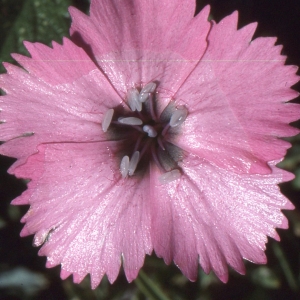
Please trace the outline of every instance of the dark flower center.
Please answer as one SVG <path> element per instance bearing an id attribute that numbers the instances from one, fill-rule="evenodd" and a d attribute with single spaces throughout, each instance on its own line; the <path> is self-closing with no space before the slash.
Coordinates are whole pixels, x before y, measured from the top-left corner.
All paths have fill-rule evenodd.
<path id="1" fill-rule="evenodd" d="M 165 138 L 178 134 L 181 125 L 186 119 L 188 112 L 185 106 L 176 106 L 172 100 L 159 116 L 157 116 L 157 110 L 158 94 L 156 91 L 156 83 L 151 82 L 140 89 L 132 88 L 127 92 L 127 100 L 130 110 L 125 110 L 121 107 L 117 107 L 108 110 L 104 116 L 102 123 L 103 132 L 107 132 L 109 139 L 117 140 L 121 141 L 121 146 L 118 154 L 120 169 L 123 178 L 140 175 L 149 167 L 149 163 L 154 162 L 161 172 L 160 182 L 164 184 L 179 178 L 181 173 L 178 163 L 183 158 L 183 151 Z"/>

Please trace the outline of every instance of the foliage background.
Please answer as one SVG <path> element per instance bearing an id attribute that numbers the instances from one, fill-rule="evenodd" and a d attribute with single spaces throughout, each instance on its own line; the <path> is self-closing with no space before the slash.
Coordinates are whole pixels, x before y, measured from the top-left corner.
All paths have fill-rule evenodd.
<path id="1" fill-rule="evenodd" d="M 189 282 L 174 265 L 166 266 L 161 259 L 154 257 L 147 257 L 144 268 L 137 280 L 128 285 L 122 271 L 116 282 L 111 286 L 105 278 L 96 290 L 89 289 L 89 277 L 78 285 L 72 284 L 72 277 L 62 282 L 59 277 L 60 268 L 45 269 L 46 258 L 37 256 L 38 249 L 32 247 L 32 236 L 20 239 L 19 235 L 22 225 L 18 222 L 28 208 L 9 206 L 10 201 L 26 189 L 25 183 L 7 174 L 6 170 L 15 160 L 0 156 L 0 299 L 24 300 L 91 299 L 131 299 L 135 300 L 146 299 L 177 300 L 190 299 L 205 300 L 226 299 L 230 300 L 300 299 L 300 135 L 290 139 L 293 144 L 281 166 L 293 172 L 297 175 L 295 180 L 281 185 L 282 192 L 297 206 L 294 212 L 285 212 L 290 222 L 290 230 L 279 230 L 282 241 L 278 243 L 270 239 L 267 247 L 268 265 L 258 266 L 246 262 L 247 275 L 243 276 L 231 272 L 228 284 L 221 284 L 213 274 L 206 275 L 199 269 L 199 279 L 194 283 Z M 12 61 L 9 52 L 27 53 L 22 44 L 22 40 L 37 41 L 50 44 L 51 40 L 61 42 L 63 36 L 68 36 L 70 20 L 67 7 L 71 5 L 88 12 L 89 0 L 0 0 L 0 61 Z M 218 21 L 235 10 L 239 10 L 239 27 L 258 20 L 259 25 L 255 36 L 278 36 L 278 44 L 284 44 L 283 53 L 288 56 L 287 64 L 300 65 L 300 0 L 199 0 L 197 4 L 197 12 L 207 4 L 212 5 L 211 17 Z M 299 82 L 294 88 L 300 92 Z M 294 125 L 300 128 L 300 121 Z M 5 71 L 1 66 L 1 72 Z M 294 101 L 300 102 L 299 98 Z"/>

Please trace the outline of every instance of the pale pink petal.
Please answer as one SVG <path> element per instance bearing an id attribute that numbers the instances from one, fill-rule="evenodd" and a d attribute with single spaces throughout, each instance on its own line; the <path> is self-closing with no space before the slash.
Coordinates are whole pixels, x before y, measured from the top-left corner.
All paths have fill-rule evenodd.
<path id="1" fill-rule="evenodd" d="M 298 119 L 300 114 L 300 105 L 285 102 L 297 97 L 298 93 L 289 88 L 300 79 L 295 73 L 297 68 L 293 66 L 284 66 L 285 58 L 280 55 L 281 46 L 274 47 L 275 38 L 259 38 L 251 41 L 256 25 L 251 24 L 237 31 L 237 12 L 218 23 L 214 24 L 208 38 L 209 46 L 203 58 L 175 96 L 179 105 L 186 105 L 190 113 L 184 124 L 182 132 L 175 143 L 181 148 L 198 155 L 220 166 L 237 172 L 260 173 L 264 174 L 272 172 L 266 162 L 282 158 L 290 144 L 277 138 L 298 134 L 299 130 L 287 124 Z"/>
<path id="2" fill-rule="evenodd" d="M 121 265 L 129 282 L 136 278 L 146 255 L 153 251 L 167 263 L 174 262 L 190 280 L 196 280 L 199 262 L 206 274 L 213 270 L 224 283 L 228 280 L 228 265 L 240 273 L 245 274 L 244 259 L 259 263 L 266 263 L 265 246 L 268 236 L 279 240 L 276 228 L 288 228 L 288 222 L 281 209 L 293 209 L 293 205 L 279 192 L 278 183 L 292 179 L 292 175 L 276 167 L 290 144 L 278 138 L 295 135 L 299 131 L 287 124 L 299 118 L 300 109 L 297 104 L 285 103 L 299 95 L 289 87 L 298 81 L 295 67 L 284 65 L 285 58 L 280 55 L 281 47 L 274 46 L 275 38 L 251 39 L 257 24 L 251 24 L 237 31 L 237 12 L 217 24 L 208 22 L 209 6 L 194 17 L 195 5 L 194 0 L 179 1 L 143 0 L 92 0 L 90 17 L 73 8 L 69 9 L 73 20 L 71 31 L 72 41 L 65 38 L 62 45 L 53 42 L 53 49 L 38 43 L 24 43 L 32 58 L 16 54 L 12 55 L 24 69 L 6 63 L 7 74 L 0 75 L 0 87 L 7 94 L 0 98 L 0 140 L 6 142 L 0 146 L 0 153 L 17 158 L 9 172 L 20 178 L 29 179 L 28 189 L 12 203 L 31 206 L 21 221 L 25 224 L 20 236 L 34 235 L 33 245 L 41 247 L 39 254 L 47 256 L 47 268 L 61 264 L 61 279 L 72 275 L 75 283 L 81 282 L 87 274 L 91 274 L 91 284 L 94 289 L 106 274 L 111 283 L 117 278 Z M 153 80 L 158 86 L 152 96 L 155 100 L 154 109 L 150 105 L 140 113 L 123 111 L 125 115 L 133 114 L 160 136 L 143 136 L 145 129 L 135 127 L 121 138 L 117 128 L 104 134 L 101 124 L 108 109 L 116 109 L 117 114 L 127 108 L 126 95 L 129 88 L 140 88 Z M 119 170 L 123 154 L 135 143 L 134 149 L 141 147 L 143 176 L 139 171 L 123 179 Z M 177 105 L 185 105 L 179 113 L 188 111 L 187 119 L 178 127 L 159 123 L 166 115 L 174 113 L 175 108 L 170 105 L 158 122 L 154 114 L 162 112 L 171 99 Z M 169 163 L 175 165 L 180 178 L 166 184 L 160 182 L 161 170 Z M 169 144 L 170 153 L 155 158 L 156 145 L 162 153 L 166 140 L 181 148 L 182 153 Z M 149 163 L 150 173 L 147 169 L 147 155 L 154 157 Z M 154 147 L 145 151 L 149 138 Z"/>
<path id="3" fill-rule="evenodd" d="M 203 55 L 207 45 L 206 39 L 211 24 L 207 21 L 209 10 L 208 6 L 194 18 L 195 2 L 191 0 L 185 1 L 151 1 L 145 0 L 139 1 L 135 0 L 131 1 L 106 0 L 104 1 L 92 1 L 90 17 L 85 15 L 74 8 L 69 8 L 73 21 L 71 29 L 72 38 L 94 58 L 121 95 L 125 93 L 128 88 L 139 84 L 157 80 L 159 84 L 160 92 L 170 96 L 174 94 Z"/>
<path id="4" fill-rule="evenodd" d="M 242 274 L 246 271 L 241 258 L 257 263 L 266 263 L 266 258 L 264 252 L 267 239 L 266 235 L 276 238 L 278 237 L 275 228 L 286 228 L 286 219 L 281 212 L 281 208 L 292 209 L 293 205 L 281 194 L 277 185 L 285 179 L 291 179 L 290 173 L 276 168 L 272 162 L 271 166 L 273 173 L 268 175 L 249 174 L 239 174 L 223 169 L 195 156 L 190 155 L 181 164 L 183 172 L 181 178 L 166 185 L 161 185 L 158 179 L 159 174 L 157 170 L 152 167 L 150 180 L 151 184 L 152 237 L 154 249 L 157 255 L 164 258 L 167 264 L 174 260 L 174 262 L 190 280 L 195 280 L 197 272 L 198 255 L 200 264 L 206 273 L 213 270 L 222 281 L 227 281 L 228 273 L 227 264 Z"/>
<path id="5" fill-rule="evenodd" d="M 21 61 L 21 57 L 16 57 L 28 70 L 26 71 L 18 67 L 6 63 L 7 74 L 0 75 L 0 87 L 7 93 L 0 98 L 1 115 L 0 113 L 1 122 L 0 141 L 7 141 L 0 148 L 1 154 L 22 159 L 16 163 L 22 163 L 31 154 L 37 152 L 37 144 L 48 142 L 65 142 L 102 140 L 106 139 L 101 128 L 101 123 L 104 115 L 108 109 L 123 103 L 123 101 L 118 95 L 107 79 L 82 50 L 69 41 L 65 40 L 65 44 L 61 46 L 56 44 L 53 50 L 45 46 L 38 44 L 28 47 L 34 57 Z M 69 70 L 69 63 L 54 63 L 52 69 L 48 65 L 52 65 L 51 61 L 45 63 L 45 57 L 52 59 L 54 54 L 59 59 L 68 57 L 73 60 L 76 67 L 75 71 Z M 66 75 L 65 79 L 72 80 L 67 83 L 63 80 L 59 85 L 55 80 L 60 78 L 56 72 L 63 72 L 60 76 Z M 76 56 L 86 60 L 81 63 L 77 61 Z M 39 54 L 43 59 L 37 59 Z M 78 56 L 74 53 L 77 48 Z"/>
<path id="6" fill-rule="evenodd" d="M 136 278 L 139 270 L 143 264 L 145 254 L 152 253 L 152 244 L 150 234 L 151 225 L 149 203 L 149 187 L 147 176 L 142 179 L 134 176 L 128 180 L 122 179 L 118 164 L 119 159 L 115 157 L 115 151 L 119 146 L 119 142 L 97 142 L 93 143 L 75 143 L 40 145 L 38 154 L 31 156 L 25 164 L 15 169 L 15 176 L 33 179 L 28 185 L 28 190 L 19 197 L 19 202 L 26 202 L 30 204 L 30 209 L 22 220 L 26 223 L 21 235 L 35 234 L 36 245 L 40 244 L 45 237 L 47 229 L 49 235 L 40 251 L 41 255 L 47 255 L 47 267 L 62 264 L 62 278 L 67 277 L 70 273 L 74 274 L 74 282 L 80 282 L 89 272 L 91 275 L 92 287 L 96 288 L 105 273 L 112 283 L 116 278 L 122 261 L 127 279 L 131 281 Z"/>
<path id="7" fill-rule="evenodd" d="M 70 276 L 72 273 L 64 270 L 62 268 L 61 271 L 60 276 L 62 280 L 63 278 L 63 280 Z"/>
<path id="8" fill-rule="evenodd" d="M 52 41 L 53 49 L 40 43 L 23 42 L 25 46 L 31 55 L 31 58 L 17 54 L 12 54 L 12 57 L 26 69 L 31 74 L 53 85 L 58 85 L 71 82 L 85 75 L 88 75 L 91 71 L 95 69 L 95 65 L 84 51 L 84 50 L 78 47 L 67 38 L 63 38 L 63 44 L 61 45 Z"/>

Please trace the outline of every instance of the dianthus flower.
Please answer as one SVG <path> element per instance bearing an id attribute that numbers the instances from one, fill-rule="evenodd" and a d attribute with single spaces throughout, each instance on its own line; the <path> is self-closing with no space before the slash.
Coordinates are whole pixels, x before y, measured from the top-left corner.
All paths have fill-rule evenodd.
<path id="1" fill-rule="evenodd" d="M 80 282 L 89 272 L 93 289 L 106 273 L 111 283 L 117 278 L 122 263 L 128 282 L 136 278 L 146 255 L 153 251 L 168 264 L 173 261 L 190 280 L 195 280 L 199 262 L 206 274 L 212 270 L 225 283 L 228 278 L 228 264 L 239 273 L 244 273 L 243 258 L 259 264 L 267 261 L 264 253 L 267 236 L 280 239 L 274 228 L 287 228 L 287 221 L 280 209 L 292 209 L 293 205 L 280 193 L 277 183 L 293 179 L 292 175 L 276 167 L 290 145 L 280 138 L 294 135 L 299 132 L 288 124 L 298 118 L 300 111 L 298 105 L 286 102 L 298 96 L 290 87 L 298 81 L 295 66 L 285 66 L 280 46 L 274 46 L 275 38 L 252 38 L 257 24 L 251 24 L 237 30 L 238 13 L 234 13 L 217 24 L 208 20 L 209 6 L 194 17 L 195 5 L 194 0 L 134 0 L 130 1 L 110 0 L 93 0 L 89 17 L 71 6 L 70 11 L 72 18 L 71 39 L 64 38 L 62 45 L 53 42 L 53 48 L 37 43 L 24 43 L 32 58 L 16 54 L 12 56 L 23 68 L 5 63 L 7 74 L 1 75 L 0 84 L 6 94 L 1 97 L 1 140 L 5 142 L 0 147 L 1 154 L 17 158 L 8 172 L 18 177 L 29 179 L 28 189 L 12 203 L 16 205 L 30 205 L 29 210 L 22 220 L 25 224 L 21 236 L 34 234 L 34 245 L 42 246 L 38 254 L 47 256 L 47 268 L 61 264 L 61 278 L 72 275 L 75 282 Z"/>

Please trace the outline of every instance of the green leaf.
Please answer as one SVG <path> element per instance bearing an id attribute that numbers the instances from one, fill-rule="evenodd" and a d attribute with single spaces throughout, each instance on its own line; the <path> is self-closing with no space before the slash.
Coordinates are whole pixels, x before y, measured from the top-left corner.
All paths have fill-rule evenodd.
<path id="1" fill-rule="evenodd" d="M 262 287 L 270 289 L 279 289 L 281 285 L 280 279 L 279 279 L 274 271 L 266 266 L 258 266 L 252 273 L 252 278 L 254 282 Z"/>
<path id="2" fill-rule="evenodd" d="M 4 36 L 0 50 L 0 60 L 3 61 L 13 62 L 9 54 L 14 52 L 26 54 L 28 53 L 23 45 L 23 41 L 41 42 L 49 45 L 52 40 L 60 42 L 63 36 L 68 36 L 68 34 L 70 23 L 70 19 L 67 8 L 71 4 L 71 0 L 24 0 L 20 6 L 20 0 L 2 0 L 3 7 L 1 10 L 1 18 L 4 19 L 0 28 L 3 33 L 4 31 Z"/>

